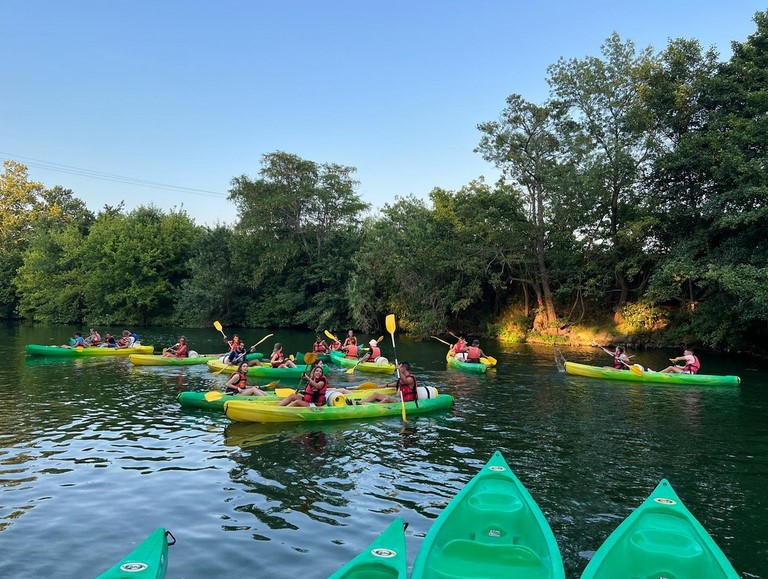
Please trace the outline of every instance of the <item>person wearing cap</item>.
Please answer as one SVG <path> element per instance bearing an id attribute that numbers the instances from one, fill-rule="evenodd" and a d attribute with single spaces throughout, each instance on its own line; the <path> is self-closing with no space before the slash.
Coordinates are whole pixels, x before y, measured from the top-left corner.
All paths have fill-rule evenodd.
<path id="1" fill-rule="evenodd" d="M 189 353 L 189 348 L 185 336 L 181 336 L 178 343 L 164 351 L 162 355 L 165 357 L 169 357 L 184 358 L 188 357 Z"/>
<path id="2" fill-rule="evenodd" d="M 378 343 L 375 339 L 371 339 L 369 343 L 370 348 L 368 352 L 360 359 L 360 363 L 367 362 L 377 362 L 381 357 L 381 350 L 378 345 Z"/>

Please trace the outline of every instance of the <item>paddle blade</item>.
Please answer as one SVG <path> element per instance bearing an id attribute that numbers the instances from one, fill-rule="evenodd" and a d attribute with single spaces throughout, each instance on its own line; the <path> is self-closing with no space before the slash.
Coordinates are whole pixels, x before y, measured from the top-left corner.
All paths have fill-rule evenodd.
<path id="1" fill-rule="evenodd" d="M 331 333 L 327 330 L 324 330 L 324 334 L 330 339 L 334 341 L 339 341 L 338 338 Z"/>
<path id="2" fill-rule="evenodd" d="M 277 388 L 276 387 L 275 392 L 278 397 L 282 397 L 284 398 L 293 394 L 296 393 L 296 390 L 289 388 Z"/>
<path id="3" fill-rule="evenodd" d="M 458 336 L 452 332 L 448 332 L 451 336 L 457 339 L 459 339 L 459 336 Z"/>
<path id="4" fill-rule="evenodd" d="M 313 352 L 314 353 L 305 353 L 304 356 L 304 364 L 309 365 L 313 364 L 317 359 L 318 354 Z"/>
<path id="5" fill-rule="evenodd" d="M 264 386 L 264 389 L 277 388 L 275 387 L 279 384 L 280 380 L 275 381 L 271 382 Z"/>
<path id="6" fill-rule="evenodd" d="M 496 359 L 492 356 L 487 356 L 487 358 L 492 365 L 496 365 L 497 363 L 497 359 Z"/>
<path id="7" fill-rule="evenodd" d="M 213 323 L 214 328 L 221 332 L 223 331 L 223 328 L 221 324 L 218 320 L 215 320 Z"/>
<path id="8" fill-rule="evenodd" d="M 389 333 L 394 336 L 396 329 L 395 316 L 394 314 L 390 314 L 386 316 L 385 322 L 386 328 Z"/>
<path id="9" fill-rule="evenodd" d="M 401 403 L 401 413 L 403 422 L 407 422 L 406 409 L 405 409 L 403 393 L 401 389 L 400 391 Z"/>
<path id="10" fill-rule="evenodd" d="M 218 391 L 211 391 L 206 393 L 204 397 L 205 397 L 206 401 L 211 402 L 221 399 L 224 395 L 222 392 Z"/>
<path id="11" fill-rule="evenodd" d="M 349 374 L 353 374 L 356 366 L 351 368 L 350 368 L 345 371 L 345 373 Z"/>
<path id="12" fill-rule="evenodd" d="M 630 371 L 637 376 L 643 376 L 643 370 L 639 365 L 635 364 L 636 365 L 631 365 L 629 368 Z"/>
<path id="13" fill-rule="evenodd" d="M 358 390 L 363 389 L 361 390 L 368 389 L 374 389 L 379 388 L 377 384 L 373 382 L 365 382 L 353 388 Z"/>
<path id="14" fill-rule="evenodd" d="M 380 343 L 383 340 L 384 336 L 385 335 L 381 335 L 376 341 L 378 342 L 376 343 Z"/>

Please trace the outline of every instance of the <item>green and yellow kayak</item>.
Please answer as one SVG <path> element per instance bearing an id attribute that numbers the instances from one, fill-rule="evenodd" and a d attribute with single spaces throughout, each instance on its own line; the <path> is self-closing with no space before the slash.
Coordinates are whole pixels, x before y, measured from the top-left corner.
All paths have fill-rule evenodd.
<path id="1" fill-rule="evenodd" d="M 479 373 L 486 373 L 488 368 L 487 364 L 479 363 L 469 363 L 458 360 L 449 353 L 446 356 L 447 363 L 450 368 L 458 369 L 466 372 Z"/>
<path id="2" fill-rule="evenodd" d="M 224 404 L 228 401 L 248 401 L 254 403 L 261 403 L 274 402 L 283 398 L 273 392 L 269 392 L 267 396 L 252 396 L 226 395 L 215 400 L 206 400 L 205 396 L 206 392 L 190 391 L 184 391 L 177 396 L 177 400 L 183 407 L 207 410 L 224 411 Z M 373 389 L 357 390 L 345 395 L 348 399 L 363 399 L 375 392 L 377 392 L 388 395 L 393 395 L 397 392 L 395 388 L 381 388 Z"/>
<path id="3" fill-rule="evenodd" d="M 401 403 L 367 403 L 356 405 L 309 407 L 280 407 L 273 403 L 254 404 L 250 402 L 230 399 L 225 404 L 225 413 L 231 419 L 238 422 L 305 422 L 345 420 L 389 416 L 401 416 Z M 407 417 L 430 412 L 449 409 L 453 403 L 453 396 L 441 394 L 435 398 L 420 400 L 417 407 L 415 402 L 405 402 Z"/>
<path id="4" fill-rule="evenodd" d="M 318 354 L 315 360 L 321 361 L 325 363 L 330 363 L 331 359 L 330 354 Z M 297 352 L 295 356 L 295 360 L 294 360 L 296 364 L 304 364 L 304 357 L 305 353 L 301 352 Z"/>
<path id="5" fill-rule="evenodd" d="M 121 348 L 95 347 L 73 348 L 67 347 L 38 345 L 32 344 L 25 346 L 25 351 L 28 355 L 35 356 L 78 357 L 103 356 L 128 356 L 132 354 L 151 354 L 155 348 L 151 345 L 144 345 L 127 348 Z"/>
<path id="6" fill-rule="evenodd" d="M 364 362 L 358 364 L 358 359 L 346 358 L 343 352 L 337 351 L 330 352 L 331 362 L 337 365 L 347 368 L 353 368 L 357 371 L 376 373 L 393 374 L 396 369 L 394 364 L 386 363 Z"/>
<path id="7" fill-rule="evenodd" d="M 150 366 L 172 366 L 205 364 L 209 361 L 213 360 L 217 360 L 224 354 L 208 354 L 188 357 L 184 358 L 168 357 L 163 357 L 162 355 L 146 354 L 130 354 L 129 361 L 135 365 Z M 246 360 L 256 359 L 260 360 L 264 355 L 261 353 L 253 353 L 246 356 Z"/>
<path id="8" fill-rule="evenodd" d="M 171 533 L 163 528 L 158 528 L 151 534 L 130 553 L 113 567 L 98 576 L 97 579 L 126 579 L 130 578 L 141 579 L 163 579 L 166 575 L 168 560 L 168 546 L 175 544 L 175 539 Z M 168 537 L 172 538 L 169 543 Z"/>
<path id="9" fill-rule="evenodd" d="M 739 575 L 733 568 L 713 539 L 684 505 L 667 480 L 663 478 L 651 495 L 614 530 L 595 553 L 581 576 L 582 579 L 612 579 L 620 577 L 720 579 L 738 579 Z"/>
<path id="10" fill-rule="evenodd" d="M 369 545 L 367 549 L 358 555 L 334 574 L 330 575 L 328 579 L 407 579 L 407 568 L 406 549 L 403 520 L 398 516 L 381 535 Z"/>
<path id="11" fill-rule="evenodd" d="M 682 385 L 737 385 L 741 382 L 739 376 L 723 375 L 683 374 L 679 373 L 669 374 L 647 370 L 641 371 L 641 375 L 635 374 L 629 370 L 620 370 L 613 368 L 598 367 L 565 361 L 564 366 L 568 374 L 579 376 L 612 380 L 671 384 Z"/>
<path id="12" fill-rule="evenodd" d="M 411 573 L 411 579 L 524 577 L 528 579 L 564 579 L 565 575 L 561 555 L 552 531 L 539 507 L 525 488 L 509 468 L 500 452 L 496 451 L 484 468 L 467 483 L 445 508 L 432 525 L 421 546 Z"/>
<path id="13" fill-rule="evenodd" d="M 295 367 L 277 368 L 273 368 L 268 362 L 261 365 L 250 366 L 248 370 L 248 375 L 253 377 L 274 378 L 300 378 L 302 374 L 309 367 L 306 365 L 296 365 Z M 228 365 L 217 360 L 211 360 L 207 362 L 208 369 L 215 372 L 221 370 L 225 374 L 233 374 L 237 369 L 237 365 Z"/>

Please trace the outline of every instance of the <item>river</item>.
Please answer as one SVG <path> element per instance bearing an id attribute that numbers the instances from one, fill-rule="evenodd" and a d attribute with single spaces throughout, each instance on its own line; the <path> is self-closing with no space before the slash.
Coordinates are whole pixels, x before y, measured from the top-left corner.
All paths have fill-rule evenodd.
<path id="1" fill-rule="evenodd" d="M 419 380 L 457 398 L 453 411 L 402 422 L 399 417 L 313 426 L 272 426 L 232 423 L 223 415 L 181 409 L 174 397 L 182 390 L 206 390 L 225 380 L 202 367 L 133 367 L 126 359 L 62 359 L 26 357 L 24 344 L 63 344 L 77 327 L 9 324 L 0 327 L 0 516 L 0 577 L 93 577 L 119 560 L 157 526 L 169 528 L 179 542 L 170 549 L 168 578 L 264 576 L 269 578 L 326 577 L 368 545 L 398 514 L 409 524 L 406 534 L 409 567 L 429 527 L 444 506 L 498 448 L 540 506 L 558 539 L 568 577 L 577 577 L 601 542 L 665 477 L 743 577 L 768 579 L 768 363 L 751 359 L 702 354 L 703 373 L 741 375 L 738 387 L 690 387 L 612 382 L 574 377 L 558 372 L 551 347 L 483 342 L 483 350 L 499 359 L 499 369 L 481 377 L 445 369 L 445 346 L 435 341 L 417 342 L 396 334 L 398 359 L 411 361 Z M 276 339 L 284 343 L 286 353 L 310 348 L 313 333 L 281 330 L 241 331 L 248 345 L 273 332 L 260 350 L 267 353 Z M 213 328 L 184 330 L 192 348 L 202 353 L 222 350 L 222 337 Z M 139 329 L 144 342 L 159 347 L 175 343 L 179 329 Z M 384 376 L 331 369 L 331 385 L 385 380 Z M 563 349 L 568 360 L 602 365 L 609 360 L 599 349 Z M 659 369 L 676 351 L 637 352 L 632 361 Z M 383 343 L 384 355 L 393 358 L 390 336 Z"/>

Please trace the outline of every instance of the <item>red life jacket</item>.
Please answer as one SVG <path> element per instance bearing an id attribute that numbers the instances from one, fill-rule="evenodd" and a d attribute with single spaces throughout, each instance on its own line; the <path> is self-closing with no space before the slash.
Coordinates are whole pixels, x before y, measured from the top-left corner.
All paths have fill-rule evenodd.
<path id="1" fill-rule="evenodd" d="M 381 351 L 379 347 L 377 346 L 373 346 L 370 350 L 370 354 L 368 360 L 370 362 L 375 362 L 377 358 L 381 357 Z"/>
<path id="2" fill-rule="evenodd" d="M 118 346 L 124 347 L 128 345 L 129 343 L 129 338 L 125 337 L 121 337 L 117 342 Z"/>
<path id="3" fill-rule="evenodd" d="M 619 369 L 624 369 L 626 366 L 622 363 L 621 358 L 621 354 L 614 354 L 614 368 Z"/>
<path id="4" fill-rule="evenodd" d="M 698 358 L 694 355 L 694 363 L 687 363 L 684 367 L 682 372 L 687 373 L 693 374 L 698 373 L 700 367 L 700 363 Z"/>
<path id="5" fill-rule="evenodd" d="M 275 360 L 271 362 L 273 368 L 274 367 L 278 367 L 283 363 L 284 359 L 284 355 L 282 351 L 281 351 L 276 354 L 276 358 Z"/>
<path id="6" fill-rule="evenodd" d="M 317 406 L 321 406 L 325 404 L 325 400 L 328 383 L 324 375 L 317 382 L 321 383 L 321 388 L 318 390 L 310 389 L 306 390 L 304 395 L 303 400 L 309 403 L 313 403 Z"/>
<path id="7" fill-rule="evenodd" d="M 313 351 L 321 353 L 326 351 L 326 346 L 324 342 L 320 341 L 316 341 L 313 346 Z"/>
<path id="8" fill-rule="evenodd" d="M 233 374 L 239 377 L 237 382 L 234 384 L 227 384 L 227 391 L 237 393 L 241 391 L 247 384 L 247 376 L 238 370 Z"/>
<path id="9" fill-rule="evenodd" d="M 408 402 L 416 400 L 417 384 L 415 376 L 411 374 L 413 381 L 413 387 L 408 386 L 404 384 L 402 380 L 398 379 L 397 387 L 402 393 L 402 397 L 404 402 Z"/>
<path id="10" fill-rule="evenodd" d="M 176 351 L 176 354 L 175 354 L 177 358 L 184 358 L 188 357 L 189 348 L 187 344 L 183 344 L 183 345 L 180 344 Z"/>
<path id="11" fill-rule="evenodd" d="M 91 345 L 94 346 L 98 346 L 101 342 L 101 338 L 100 336 L 98 337 L 92 337 L 91 341 Z"/>
<path id="12" fill-rule="evenodd" d="M 357 358 L 358 356 L 358 347 L 353 344 L 349 344 L 351 345 L 347 346 L 347 350 L 345 356 L 347 358 Z"/>
<path id="13" fill-rule="evenodd" d="M 330 347 L 331 350 L 340 350 L 342 346 L 341 347 L 341 343 L 338 341 L 333 341 Z"/>
<path id="14" fill-rule="evenodd" d="M 479 361 L 480 357 L 480 348 L 474 346 L 470 346 L 468 349 L 468 361 Z"/>

